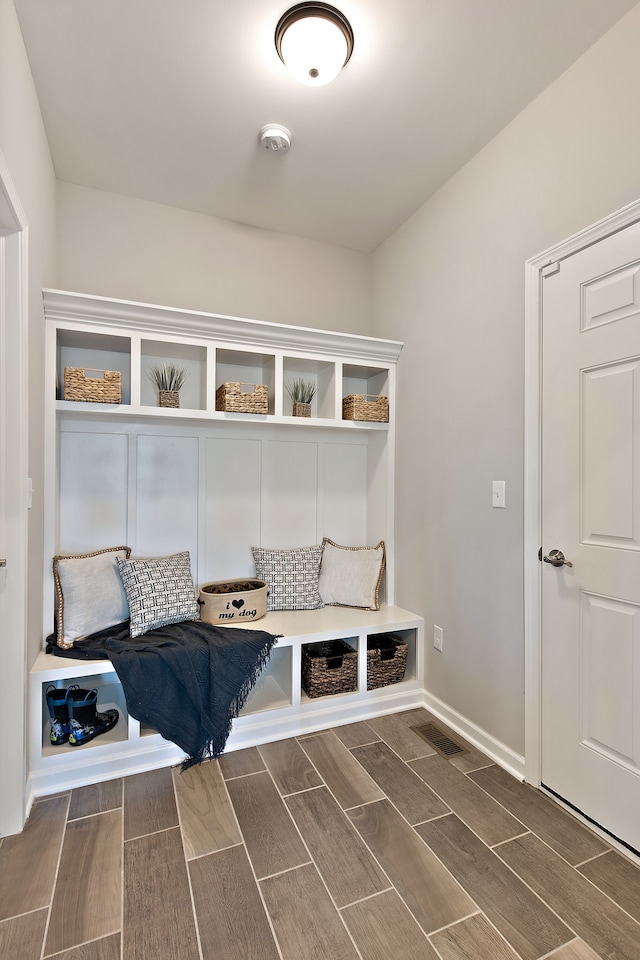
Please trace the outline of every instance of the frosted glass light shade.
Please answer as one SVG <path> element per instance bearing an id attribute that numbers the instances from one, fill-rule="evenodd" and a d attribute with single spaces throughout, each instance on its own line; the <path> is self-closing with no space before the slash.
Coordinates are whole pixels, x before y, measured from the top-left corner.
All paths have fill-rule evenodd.
<path id="1" fill-rule="evenodd" d="M 334 8 L 318 3 L 301 3 L 286 13 L 280 21 L 276 30 L 276 46 L 279 55 L 289 71 L 299 82 L 312 86 L 320 86 L 328 83 L 336 77 L 349 58 L 353 47 L 353 33 L 347 20 Z"/>

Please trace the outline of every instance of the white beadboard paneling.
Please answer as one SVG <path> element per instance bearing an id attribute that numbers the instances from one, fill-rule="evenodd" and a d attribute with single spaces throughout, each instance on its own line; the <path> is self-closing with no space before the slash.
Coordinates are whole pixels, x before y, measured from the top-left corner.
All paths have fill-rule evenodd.
<path id="1" fill-rule="evenodd" d="M 190 551 L 194 579 L 197 573 L 198 519 L 198 482 L 199 444 L 197 436 L 140 435 L 137 439 L 137 475 L 136 494 L 137 516 L 134 552 L 139 556 L 162 556 L 186 550 Z"/>
<path id="2" fill-rule="evenodd" d="M 260 546 L 272 548 L 285 548 L 311 545 L 318 542 L 317 519 L 317 497 L 318 453 L 317 444 L 312 442 L 269 441 L 263 444 L 263 474 L 261 532 Z"/>
<path id="3" fill-rule="evenodd" d="M 335 541 L 348 546 L 365 546 L 367 514 L 367 447 L 363 444 L 325 443 L 322 448 L 321 479 L 319 486 L 322 491 L 322 501 L 319 525 L 319 537 L 326 536 Z"/>
<path id="4" fill-rule="evenodd" d="M 205 451 L 205 524 L 201 534 L 204 538 L 204 567 L 200 575 L 200 582 L 255 575 L 250 546 L 260 544 L 261 444 L 260 440 L 207 438 Z"/>
<path id="5" fill-rule="evenodd" d="M 80 553 L 128 543 L 127 516 L 128 436 L 121 434 L 90 432 L 62 431 L 60 438 L 60 481 L 59 528 L 56 549 L 60 552 Z"/>

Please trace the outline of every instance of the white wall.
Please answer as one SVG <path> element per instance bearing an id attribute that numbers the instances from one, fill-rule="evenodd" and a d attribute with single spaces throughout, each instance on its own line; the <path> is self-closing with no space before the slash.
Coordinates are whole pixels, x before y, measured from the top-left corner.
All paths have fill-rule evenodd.
<path id="1" fill-rule="evenodd" d="M 408 342 L 400 361 L 397 555 L 398 601 L 445 628 L 443 655 L 428 650 L 429 690 L 517 752 L 523 749 L 522 461 L 523 457 L 523 264 L 525 259 L 640 195 L 640 129 L 638 125 L 640 8 L 636 8 L 442 189 L 372 256 L 68 184 L 58 186 L 58 272 L 56 277 L 53 236 L 56 199 L 50 158 L 12 1 L 0 0 L 0 144 L 30 221 L 30 287 L 31 467 L 38 492 L 31 518 L 32 590 L 37 595 L 40 580 L 42 351 L 41 286 L 49 285 L 83 292 L 302 325 L 399 338 Z M 490 509 L 491 479 L 507 480 L 507 510 Z M 373 330 L 370 324 L 370 270 L 373 266 Z"/>
<path id="2" fill-rule="evenodd" d="M 523 546 L 523 471 L 524 261 L 640 196 L 640 126 L 637 121 L 640 98 L 640 9 L 639 5 L 406 222 L 373 256 L 373 335 L 398 337 L 408 342 L 399 364 L 396 581 L 398 602 L 425 614 L 429 639 L 434 622 L 444 628 L 444 652 L 439 654 L 427 643 L 427 686 L 432 693 L 519 754 L 524 750 Z M 491 509 L 491 479 L 506 479 L 507 510 Z"/>
<path id="3" fill-rule="evenodd" d="M 29 652 L 32 660 L 41 645 L 43 518 L 43 398 L 42 394 L 44 327 L 41 287 L 56 284 L 55 247 L 56 181 L 36 94 L 14 7 L 13 0 L 0 0 L 0 147 L 28 221 L 29 330 L 28 335 L 29 367 L 29 469 L 35 488 L 33 507 L 29 516 Z"/>
<path id="4" fill-rule="evenodd" d="M 63 289 L 86 293 L 276 322 L 366 334 L 370 323 L 370 259 L 363 253 L 153 203 L 60 182 L 58 192 L 59 285 Z"/>

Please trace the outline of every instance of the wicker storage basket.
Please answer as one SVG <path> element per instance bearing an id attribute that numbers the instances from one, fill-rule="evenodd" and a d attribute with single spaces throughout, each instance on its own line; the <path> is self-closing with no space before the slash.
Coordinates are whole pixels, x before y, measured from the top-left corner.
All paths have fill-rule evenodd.
<path id="1" fill-rule="evenodd" d="M 388 398 L 384 396 L 351 394 L 344 398 L 342 404 L 342 414 L 344 420 L 376 422 L 389 422 L 389 405 Z"/>
<path id="2" fill-rule="evenodd" d="M 407 660 L 408 644 L 392 634 L 381 634 L 367 638 L 367 689 L 369 690 L 400 682 L 404 678 Z"/>
<path id="3" fill-rule="evenodd" d="M 261 414 L 266 415 L 268 411 L 268 385 L 236 382 L 224 382 L 216 391 L 216 411 Z"/>
<path id="4" fill-rule="evenodd" d="M 346 692 L 354 692 L 357 688 L 357 651 L 342 639 L 302 645 L 302 689 L 311 698 Z"/>
<path id="5" fill-rule="evenodd" d="M 64 367 L 64 399 L 68 401 L 78 401 L 121 404 L 121 375 L 120 371 L 98 370 L 91 368 L 84 368 Z M 86 376 L 89 372 L 99 376 Z"/>
<path id="6" fill-rule="evenodd" d="M 199 592 L 200 619 L 208 624 L 227 623 L 243 623 L 261 618 L 266 614 L 267 588 L 265 581 L 254 579 L 216 581 L 201 585 Z"/>

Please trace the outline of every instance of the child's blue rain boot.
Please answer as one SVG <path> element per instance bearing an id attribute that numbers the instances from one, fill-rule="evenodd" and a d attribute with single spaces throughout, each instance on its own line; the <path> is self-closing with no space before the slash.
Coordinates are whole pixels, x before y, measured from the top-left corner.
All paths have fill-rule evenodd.
<path id="1" fill-rule="evenodd" d="M 69 737 L 69 746 L 76 746 L 82 745 L 107 732 L 115 726 L 119 717 L 118 709 L 110 709 L 99 713 L 96 708 L 97 700 L 97 689 L 89 690 L 77 689 L 71 693 L 68 699 L 70 724 Z"/>
<path id="2" fill-rule="evenodd" d="M 72 691 L 78 690 L 78 685 L 73 685 L 69 688 L 57 688 L 52 684 L 47 687 L 46 694 L 46 699 L 51 722 L 50 739 L 51 744 L 55 746 L 66 744 L 69 740 L 70 728 L 69 705 L 69 696 Z"/>

